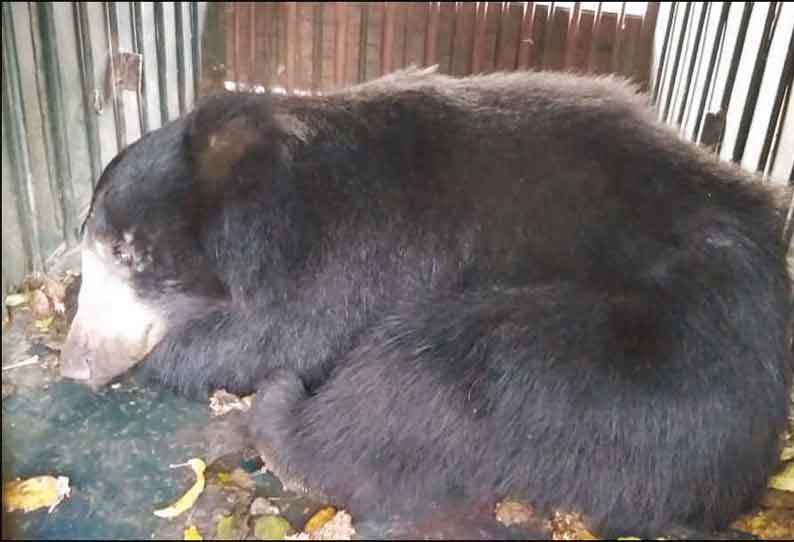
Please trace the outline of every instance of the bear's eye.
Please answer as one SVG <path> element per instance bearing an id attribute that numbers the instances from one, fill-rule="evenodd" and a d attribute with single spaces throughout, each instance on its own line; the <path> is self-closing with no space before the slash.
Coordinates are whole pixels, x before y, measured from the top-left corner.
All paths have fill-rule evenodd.
<path id="1" fill-rule="evenodd" d="M 124 265 L 130 265 L 132 261 L 132 255 L 128 251 L 123 248 L 119 246 L 115 246 L 113 249 L 113 254 L 118 262 Z"/>

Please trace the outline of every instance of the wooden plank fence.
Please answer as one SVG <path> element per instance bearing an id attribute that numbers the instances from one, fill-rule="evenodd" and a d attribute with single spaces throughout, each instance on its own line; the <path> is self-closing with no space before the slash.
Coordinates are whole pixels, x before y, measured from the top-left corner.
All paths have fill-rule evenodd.
<path id="1" fill-rule="evenodd" d="M 210 6 L 208 17 L 214 17 L 222 34 L 207 57 L 216 60 L 213 65 L 205 66 L 205 73 L 215 74 L 214 86 L 247 89 L 280 87 L 287 91 L 322 91 L 362 82 L 410 65 L 427 66 L 438 64 L 440 72 L 456 75 L 532 69 L 565 70 L 603 74 L 614 73 L 633 79 L 647 88 L 653 35 L 660 3 L 639 3 L 552 2 L 230 2 Z M 609 4 L 613 11 L 601 7 Z"/>

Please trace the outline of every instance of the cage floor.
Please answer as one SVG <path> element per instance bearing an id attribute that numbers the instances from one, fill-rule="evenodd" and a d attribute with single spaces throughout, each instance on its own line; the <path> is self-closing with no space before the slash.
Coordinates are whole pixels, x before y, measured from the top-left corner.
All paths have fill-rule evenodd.
<path id="1" fill-rule="evenodd" d="M 29 539 L 183 539 L 185 527 L 195 525 L 206 539 L 225 536 L 217 531 L 222 517 L 233 517 L 233 529 L 226 523 L 226 535 L 238 539 L 254 539 L 255 519 L 249 508 L 256 497 L 265 497 L 298 532 L 313 514 L 326 505 L 283 490 L 280 482 L 262 467 L 255 452 L 245 446 L 237 412 L 213 417 L 207 404 L 186 400 L 167 391 L 145 386 L 131 376 L 99 392 L 59 377 L 57 363 L 66 325 L 56 326 L 45 332 L 37 329 L 29 308 L 11 309 L 12 319 L 2 330 L 2 367 L 23 365 L 3 372 L 2 429 L 2 471 L 4 481 L 44 475 L 68 476 L 72 493 L 50 513 L 45 508 L 27 513 L 16 511 L 4 516 L 11 537 Z M 452 509 L 437 514 L 436 519 L 419 525 L 396 518 L 352 518 L 357 538 L 527 538 L 527 531 L 503 527 L 485 513 L 475 518 L 469 511 Z M 153 511 L 177 500 L 196 480 L 189 468 L 173 469 L 168 465 L 182 463 L 197 456 L 208 464 L 206 489 L 192 508 L 171 521 L 154 516 Z"/>

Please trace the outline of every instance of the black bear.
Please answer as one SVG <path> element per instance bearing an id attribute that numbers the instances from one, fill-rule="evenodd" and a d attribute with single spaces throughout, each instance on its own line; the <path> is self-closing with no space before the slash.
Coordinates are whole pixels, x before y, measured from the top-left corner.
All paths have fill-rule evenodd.
<path id="1" fill-rule="evenodd" d="M 144 137 L 110 162 L 96 188 L 82 238 L 83 282 L 77 315 L 63 351 L 62 374 L 100 386 L 136 365 L 160 383 L 199 398 L 220 387 L 239 394 L 257 393 L 249 427 L 258 447 L 284 477 L 361 513 L 373 506 L 398 509 L 454 494 L 465 499 L 489 494 L 527 499 L 538 507 L 581 511 L 600 534 L 654 535 L 678 526 L 706 532 L 722 528 L 757 502 L 777 461 L 794 365 L 789 347 L 791 288 L 780 238 L 787 192 L 777 191 L 686 143 L 655 121 L 643 98 L 622 81 L 546 73 L 499 74 L 457 79 L 422 70 L 409 70 L 322 97 L 225 95 L 208 98 L 191 113 Z"/>

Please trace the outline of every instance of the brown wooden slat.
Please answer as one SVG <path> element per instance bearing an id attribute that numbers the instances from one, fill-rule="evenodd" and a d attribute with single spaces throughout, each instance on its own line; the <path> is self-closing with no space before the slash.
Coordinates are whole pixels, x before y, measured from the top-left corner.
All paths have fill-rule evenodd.
<path id="1" fill-rule="evenodd" d="M 498 62 L 498 69 L 502 71 L 512 71 L 516 69 L 516 61 L 520 40 L 521 23 L 523 14 L 523 6 L 514 2 L 508 2 L 502 12 L 502 44 Z"/>
<path id="2" fill-rule="evenodd" d="M 614 44 L 610 66 L 610 71 L 618 74 L 621 70 L 621 56 L 624 37 L 626 9 L 626 2 L 622 2 L 620 12 L 616 22 L 615 29 Z"/>
<path id="3" fill-rule="evenodd" d="M 256 52 L 257 48 L 256 37 L 256 22 L 257 18 L 256 13 L 256 2 L 250 2 L 248 8 L 248 17 L 249 35 L 248 52 L 247 50 L 249 61 L 248 72 L 248 78 L 252 85 L 253 84 L 257 83 L 256 60 Z"/>
<path id="4" fill-rule="evenodd" d="M 281 68 L 280 61 L 283 51 L 281 36 L 283 34 L 280 23 L 283 18 L 282 15 L 283 10 L 280 4 L 275 4 L 267 3 L 267 17 L 268 29 L 268 40 L 269 47 L 268 51 L 271 77 L 270 84 L 283 86 L 283 74 L 280 69 Z"/>
<path id="5" fill-rule="evenodd" d="M 530 67 L 531 63 L 532 37 L 534 12 L 534 1 L 525 3 L 523 16 L 521 24 L 520 39 L 520 44 L 517 59 L 517 65 L 518 69 L 526 70 Z"/>
<path id="6" fill-rule="evenodd" d="M 553 53 L 553 48 L 552 41 L 555 35 L 555 27 L 554 20 L 558 10 L 555 2 L 550 2 L 548 7 L 547 18 L 547 28 L 544 36 L 543 51 L 541 65 L 544 70 L 554 66 L 551 56 Z"/>
<path id="7" fill-rule="evenodd" d="M 410 2 L 404 9 L 405 14 L 404 16 L 406 32 L 405 48 L 406 52 L 404 61 L 406 66 L 421 66 L 424 61 L 424 55 L 426 24 L 426 7 L 423 3 Z"/>
<path id="8" fill-rule="evenodd" d="M 640 45 L 640 35 L 642 24 L 642 17 L 634 15 L 627 14 L 624 20 L 625 24 L 624 35 L 622 39 L 622 45 L 621 58 L 619 63 L 620 67 L 619 73 L 629 78 L 633 77 L 634 69 L 634 65 Z"/>
<path id="9" fill-rule="evenodd" d="M 440 5 L 436 2 L 429 2 L 427 5 L 427 28 L 425 36 L 424 59 L 424 65 L 429 66 L 436 64 L 437 46 L 438 37 L 439 17 Z"/>
<path id="10" fill-rule="evenodd" d="M 454 34 L 455 14 L 455 4 L 452 2 L 440 2 L 439 7 L 439 20 L 436 63 L 438 64 L 440 73 L 449 73 L 452 49 L 452 39 Z"/>
<path id="11" fill-rule="evenodd" d="M 485 13 L 486 21 L 486 29 L 483 50 L 484 52 L 481 67 L 481 71 L 486 73 L 495 71 L 497 66 L 497 54 L 500 38 L 500 33 L 502 6 L 502 2 L 487 2 L 487 12 Z"/>
<path id="12" fill-rule="evenodd" d="M 348 34 L 348 7 L 346 2 L 336 2 L 334 5 L 335 19 L 335 25 L 334 34 L 335 38 L 334 53 L 334 84 L 338 87 L 343 87 L 346 83 L 347 40 Z"/>
<path id="13" fill-rule="evenodd" d="M 348 2 L 347 5 L 348 16 L 347 21 L 347 46 L 346 51 L 345 72 L 346 84 L 350 85 L 359 82 L 359 72 L 360 58 L 363 53 L 366 57 L 366 49 L 360 46 L 362 21 L 363 10 L 361 9 L 368 4 L 363 2 Z"/>
<path id="14" fill-rule="evenodd" d="M 582 8 L 579 1 L 566 8 L 556 3 L 545 4 L 508 2 L 414 3 L 410 2 L 362 3 L 285 3 L 230 3 L 224 12 L 227 31 L 227 58 L 229 75 L 240 82 L 283 86 L 291 91 L 310 87 L 319 90 L 366 80 L 408 65 L 441 63 L 441 70 L 456 75 L 520 69 L 588 69 L 598 73 L 613 72 L 636 77 L 638 71 L 647 71 L 653 24 L 659 3 L 649 3 L 649 15 L 643 19 L 626 14 L 626 3 L 622 4 L 620 15 L 603 11 L 601 2 L 596 12 Z"/>
<path id="15" fill-rule="evenodd" d="M 229 2 L 224 5 L 223 12 L 223 23 L 225 39 L 225 80 L 235 80 L 234 67 L 234 44 L 235 40 L 234 25 L 234 16 L 235 6 L 233 2 Z"/>
<path id="16" fill-rule="evenodd" d="M 565 69 L 570 69 L 575 66 L 575 62 L 577 43 L 577 38 L 580 26 L 580 18 L 581 2 L 574 2 L 573 10 L 569 19 L 569 23 L 566 37 L 565 48 L 565 60 L 564 65 Z"/>
<path id="17" fill-rule="evenodd" d="M 497 71 L 499 68 L 499 62 L 504 45 L 503 14 L 505 6 L 505 2 L 489 2 L 489 28 L 493 28 L 493 41 L 492 54 L 489 60 L 489 65 L 490 71 Z"/>
<path id="18" fill-rule="evenodd" d="M 240 4 L 235 2 L 232 7 L 233 11 L 234 31 L 233 69 L 234 79 L 238 84 L 241 80 L 240 61 Z"/>
<path id="19" fill-rule="evenodd" d="M 590 48 L 588 52 L 588 61 L 587 68 L 590 72 L 594 71 L 594 67 L 596 60 L 596 51 L 600 34 L 600 28 L 602 17 L 602 2 L 598 2 L 596 11 L 593 18 L 592 31 L 592 37 L 590 43 Z"/>
<path id="20" fill-rule="evenodd" d="M 285 34 L 286 38 L 285 67 L 285 86 L 288 91 L 294 90 L 295 86 L 295 75 L 296 69 L 295 65 L 296 57 L 295 53 L 297 36 L 297 2 L 284 2 L 285 18 Z"/>
<path id="21" fill-rule="evenodd" d="M 452 69 L 451 74 L 459 76 L 466 75 L 472 72 L 472 49 L 475 26 L 476 10 L 476 4 L 472 2 L 464 2 L 459 5 L 456 15 L 455 34 L 453 45 Z"/>
<path id="22" fill-rule="evenodd" d="M 295 45 L 295 50 L 294 89 L 307 90 L 312 88 L 313 53 L 314 41 L 314 20 L 313 15 L 314 7 L 314 3 L 310 2 L 297 2 L 296 19 L 296 31 L 297 41 Z"/>
<path id="23" fill-rule="evenodd" d="M 322 12 L 322 43 L 320 51 L 321 59 L 321 90 L 328 90 L 336 87 L 335 59 L 336 19 L 336 14 L 333 3 L 324 3 L 324 8 Z"/>
<path id="24" fill-rule="evenodd" d="M 654 33 L 659 12 L 660 2 L 648 2 L 640 33 L 640 40 L 634 64 L 634 79 L 639 82 L 643 91 L 647 91 L 649 86 L 651 61 L 653 46 Z"/>
<path id="25" fill-rule="evenodd" d="M 312 45 L 312 89 L 316 91 L 320 89 L 322 85 L 322 53 L 323 31 L 323 10 L 324 6 L 323 2 L 318 2 L 314 4 L 312 11 L 313 24 Z"/>
<path id="26" fill-rule="evenodd" d="M 591 71 L 598 74 L 610 73 L 611 69 L 611 64 L 616 35 L 614 31 L 617 24 L 618 14 L 610 12 L 602 12 L 600 24 L 597 24 L 598 33 L 593 43 L 593 49 L 594 53 L 591 57 L 592 60 Z"/>
<path id="27" fill-rule="evenodd" d="M 381 74 L 382 50 L 384 11 L 382 3 L 376 2 L 368 2 L 368 20 L 367 41 L 366 64 L 366 80 L 374 78 Z"/>
<path id="28" fill-rule="evenodd" d="M 565 47 L 570 16 L 570 10 L 563 8 L 557 7 L 554 11 L 553 15 L 547 26 L 547 36 L 544 57 L 544 69 L 551 70 L 560 70 L 564 69 L 565 59 Z"/>
<path id="29" fill-rule="evenodd" d="M 272 18 L 271 25 L 273 49 L 274 75 L 273 84 L 287 89 L 287 83 L 286 62 L 287 56 L 287 37 L 286 10 L 283 3 L 274 3 L 271 14 Z"/>
<path id="30" fill-rule="evenodd" d="M 593 32 L 595 13 L 589 10 L 580 10 L 580 24 L 576 39 L 576 47 L 573 64 L 571 68 L 573 71 L 585 73 L 588 69 L 588 61 L 593 39 Z"/>
<path id="31" fill-rule="evenodd" d="M 406 29 L 406 18 L 408 6 L 406 2 L 394 2 L 394 38 L 393 49 L 392 70 L 396 71 L 405 67 L 407 50 L 406 43 L 407 34 Z"/>
<path id="32" fill-rule="evenodd" d="M 357 68 L 356 81 L 361 82 L 365 81 L 367 76 L 367 59 L 369 32 L 369 18 L 370 6 L 368 2 L 360 2 L 360 16 L 358 36 L 358 45 Z"/>
<path id="33" fill-rule="evenodd" d="M 533 36 L 532 42 L 530 67 L 537 69 L 542 68 L 546 31 L 550 29 L 550 25 L 548 19 L 548 6 L 536 4 L 534 9 L 533 26 L 532 32 Z"/>
<path id="34" fill-rule="evenodd" d="M 396 71 L 402 68 L 403 63 L 402 56 L 403 52 L 404 34 L 401 4 L 400 2 L 391 2 L 391 9 L 393 24 L 393 35 L 391 61 L 391 67 L 390 71 Z"/>
<path id="35" fill-rule="evenodd" d="M 252 64 L 252 58 L 251 37 L 252 29 L 251 8 L 253 4 L 248 2 L 242 2 L 237 4 L 237 10 L 239 14 L 239 34 L 238 38 L 239 48 L 238 64 L 239 68 L 239 79 L 246 87 L 250 87 L 253 83 L 254 74 L 251 68 Z"/>
<path id="36" fill-rule="evenodd" d="M 262 85 L 269 86 L 271 79 L 269 56 L 269 45 L 267 41 L 269 34 L 269 24 L 267 20 L 268 14 L 266 4 L 258 3 L 254 3 L 257 14 L 254 27 L 256 48 L 253 55 L 254 59 L 254 71 L 255 77 Z"/>
<path id="37" fill-rule="evenodd" d="M 475 23 L 475 28 L 472 49 L 472 58 L 471 69 L 472 73 L 481 73 L 484 54 L 487 20 L 487 13 L 488 3 L 482 2 L 477 5 L 477 9 Z"/>
<path id="38" fill-rule="evenodd" d="M 387 2 L 383 4 L 383 36 L 381 50 L 381 73 L 385 74 L 392 71 L 394 50 L 395 5 L 391 2 Z"/>

